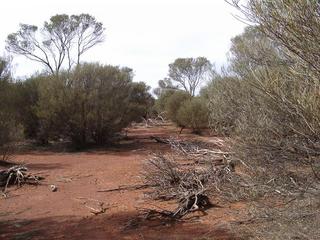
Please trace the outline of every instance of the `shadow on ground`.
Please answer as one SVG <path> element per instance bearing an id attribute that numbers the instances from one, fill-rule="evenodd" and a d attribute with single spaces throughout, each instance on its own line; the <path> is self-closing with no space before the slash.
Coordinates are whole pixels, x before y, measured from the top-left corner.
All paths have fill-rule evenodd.
<path id="1" fill-rule="evenodd" d="M 151 221 L 145 221 L 138 226 L 128 227 L 128 223 L 138 217 L 135 211 L 130 213 L 122 213 L 115 215 L 105 215 L 84 217 L 63 216 L 59 217 L 41 218 L 32 220 L 24 219 L 9 221 L 0 221 L 0 239 L 24 240 L 71 239 L 83 240 L 88 239 L 114 239 L 118 240 L 125 239 L 145 239 L 156 240 L 165 239 L 170 240 L 195 239 L 199 240 L 201 239 L 230 240 L 241 239 L 233 236 L 228 228 L 222 225 L 215 228 L 210 227 L 202 223 L 196 223 L 164 222 L 163 220 Z"/>

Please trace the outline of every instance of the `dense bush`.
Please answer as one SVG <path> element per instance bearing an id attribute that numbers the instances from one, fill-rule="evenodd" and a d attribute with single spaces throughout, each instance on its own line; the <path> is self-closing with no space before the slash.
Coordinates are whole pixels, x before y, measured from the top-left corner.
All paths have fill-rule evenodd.
<path id="1" fill-rule="evenodd" d="M 113 135 L 128 125 L 131 121 L 140 120 L 141 116 L 145 115 L 152 102 L 152 97 L 148 92 L 148 88 L 144 83 L 132 83 L 132 70 L 127 68 L 122 68 L 111 66 L 104 66 L 97 64 L 84 64 L 78 66 L 75 70 L 70 73 L 61 73 L 59 77 L 51 76 L 40 82 L 39 91 L 39 100 L 37 112 L 40 123 L 40 136 L 44 139 L 51 137 L 69 137 L 76 146 L 80 147 L 92 142 L 99 144 L 107 143 Z"/>
<path id="2" fill-rule="evenodd" d="M 281 48 L 278 44 L 259 31 L 258 27 L 250 27 L 245 28 L 244 33 L 232 39 L 232 43 L 230 51 L 231 55 L 229 61 L 229 68 L 220 76 L 216 76 L 207 87 L 206 90 L 210 104 L 210 124 L 215 132 L 225 135 L 235 134 L 235 132 L 239 133 L 239 125 L 240 117 L 251 115 L 256 116 L 261 112 L 261 108 L 264 108 L 265 94 L 263 90 L 263 86 L 273 81 L 274 86 L 277 87 L 277 80 L 281 75 L 285 75 L 288 68 L 289 60 L 284 58 Z"/>
<path id="3" fill-rule="evenodd" d="M 200 133 L 202 129 L 207 128 L 208 126 L 208 109 L 206 100 L 201 98 L 202 97 L 194 97 L 191 99 L 183 102 L 178 111 L 177 114 L 176 118 L 179 125 L 185 127 L 190 128 L 196 133 Z"/>
<path id="4" fill-rule="evenodd" d="M 27 79 L 24 81 L 20 81 L 15 84 L 16 97 L 15 104 L 15 108 L 17 112 L 19 121 L 23 127 L 24 131 L 24 136 L 27 138 L 36 138 L 39 130 L 39 121 L 36 110 L 39 97 L 39 86 L 40 82 L 46 79 L 46 75 L 38 75 Z"/>
<path id="5" fill-rule="evenodd" d="M 189 100 L 191 99 L 191 95 L 188 93 L 187 92 L 178 90 L 179 91 L 175 91 L 173 94 L 169 94 L 169 95 L 165 101 L 165 108 L 166 116 L 172 121 L 178 124 L 179 126 L 179 122 L 177 118 L 177 114 L 180 108 L 183 104 L 184 102 Z"/>
<path id="6" fill-rule="evenodd" d="M 158 98 L 155 103 L 155 108 L 158 113 L 165 113 L 165 117 L 169 119 L 180 127 L 185 128 L 191 128 L 194 132 L 199 133 L 203 129 L 208 127 L 208 100 L 204 97 L 193 97 L 185 91 L 179 90 L 167 90 L 162 92 Z"/>
<path id="7" fill-rule="evenodd" d="M 16 140 L 20 139 L 21 135 L 21 128 L 17 119 L 17 113 L 15 109 L 15 88 L 14 84 L 11 80 L 10 73 L 10 62 L 6 59 L 0 57 L 0 161 L 7 160 L 8 154 L 8 149 L 11 149 L 11 144 Z"/>
<path id="8" fill-rule="evenodd" d="M 240 80 L 236 80 L 218 81 L 213 83 L 211 99 L 211 119 L 214 124 L 217 112 L 225 112 L 228 117 L 230 106 L 234 107 L 234 113 L 228 122 L 234 125 L 233 130 L 252 150 L 261 153 L 268 150 L 268 158 L 274 153 L 273 158 L 291 158 L 292 154 L 301 157 L 319 153 L 318 141 L 320 128 L 319 120 L 320 112 L 318 101 L 319 73 L 315 62 L 314 53 L 316 46 L 314 45 L 315 33 L 307 30 L 311 22 L 302 22 L 296 18 L 305 18 L 303 11 L 308 10 L 312 14 L 312 3 L 296 3 L 285 4 L 281 1 L 270 5 L 261 3 L 257 0 L 249 3 L 250 19 L 259 21 L 260 25 L 256 28 L 251 27 L 246 30 L 244 34 L 233 39 L 231 63 L 231 70 Z M 290 26 L 277 34 L 276 24 L 281 24 L 275 16 L 281 18 L 283 22 L 292 22 Z M 292 16 L 281 16 L 281 8 L 295 12 Z M 275 26 L 265 22 L 264 17 L 275 22 Z M 260 6 L 270 10 L 268 14 L 260 11 Z M 304 41 L 304 45 L 297 41 L 296 36 L 300 36 Z M 310 15 L 316 18 L 310 21 L 317 25 L 316 16 Z M 309 36 L 307 39 L 301 36 Z M 282 38 L 289 40 L 284 42 Z M 306 46 L 312 46 L 312 50 Z M 300 8 L 299 12 L 295 11 Z M 305 28 L 300 29 L 303 25 Z"/>
<path id="9" fill-rule="evenodd" d="M 0 112 L 0 146 L 2 146 L 10 142 L 13 138 L 15 122 L 15 112 L 14 112 L 12 103 L 13 85 L 6 79 L 0 79 L 0 98 L 1 96 L 0 107 L 1 111 Z"/>
<path id="10" fill-rule="evenodd" d="M 215 72 L 213 66 L 207 58 L 203 57 L 196 58 L 179 58 L 169 65 L 169 70 L 168 77 L 158 82 L 159 88 L 154 89 L 154 93 L 157 97 L 154 108 L 156 112 L 166 114 L 164 116 L 182 128 L 187 127 L 191 128 L 195 131 L 198 131 L 205 126 L 207 127 L 207 113 L 205 113 L 205 103 L 202 104 L 195 96 L 199 94 L 199 89 L 208 79 L 215 75 Z M 198 100 L 193 100 L 192 98 L 196 98 Z M 197 106 L 201 108 L 196 109 Z"/>
<path id="11" fill-rule="evenodd" d="M 267 1 L 251 0 L 245 6 L 234 1 L 235 6 L 244 14 L 248 21 L 252 21 L 257 26 L 248 28 L 244 34 L 232 40 L 230 77 L 213 82 L 210 87 L 210 122 L 214 129 L 229 129 L 229 133 L 237 140 L 233 147 L 235 153 L 234 157 L 244 163 L 250 180 L 247 185 L 251 195 L 269 197 L 275 201 L 282 201 L 282 208 L 265 208 L 259 204 L 251 212 L 254 218 L 269 218 L 278 220 L 268 222 L 261 228 L 268 228 L 267 232 L 258 230 L 254 233 L 257 238 L 270 239 L 284 238 L 315 239 L 319 236 L 319 230 L 315 227 L 314 220 L 319 219 L 320 153 L 320 115 L 319 94 L 320 84 L 319 47 L 317 43 L 320 38 L 319 25 L 319 3 L 315 1 Z"/>
<path id="12" fill-rule="evenodd" d="M 164 113 L 166 112 L 166 108 L 167 102 L 170 96 L 174 94 L 175 92 L 175 90 L 166 90 L 164 91 L 162 90 L 155 102 L 154 106 L 154 110 L 158 113 Z M 158 90 L 160 89 L 159 87 Z"/>
<path id="13" fill-rule="evenodd" d="M 242 111 L 244 107 L 247 103 L 247 98 L 250 90 L 247 87 L 244 81 L 236 77 L 226 76 L 219 76 L 212 80 L 212 81 L 205 89 L 208 95 L 209 105 L 209 110 L 210 128 L 216 133 L 223 135 L 229 135 L 235 132 L 236 125 Z"/>

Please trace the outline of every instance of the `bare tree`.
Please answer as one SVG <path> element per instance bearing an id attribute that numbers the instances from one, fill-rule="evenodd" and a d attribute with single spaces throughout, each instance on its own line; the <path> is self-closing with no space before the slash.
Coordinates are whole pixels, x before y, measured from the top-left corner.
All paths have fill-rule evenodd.
<path id="1" fill-rule="evenodd" d="M 197 88 L 212 74 L 212 65 L 209 60 L 204 57 L 200 57 L 196 58 L 179 58 L 175 60 L 173 64 L 169 64 L 169 75 L 170 79 L 178 83 L 178 86 L 188 92 L 193 96 L 197 93 L 196 92 Z"/>
<path id="2" fill-rule="evenodd" d="M 45 22 L 43 28 L 39 30 L 37 26 L 25 24 L 21 24 L 19 31 L 8 35 L 6 43 L 7 43 L 6 49 L 10 52 L 19 55 L 23 55 L 29 59 L 40 63 L 45 66 L 49 73 L 54 74 L 59 74 L 60 71 L 65 65 L 69 71 L 75 64 L 79 64 L 82 55 L 88 50 L 94 46 L 102 42 L 104 38 L 104 31 L 103 24 L 99 22 L 92 16 L 88 14 L 73 15 L 69 16 L 65 14 L 57 15 L 51 17 L 49 22 Z"/>

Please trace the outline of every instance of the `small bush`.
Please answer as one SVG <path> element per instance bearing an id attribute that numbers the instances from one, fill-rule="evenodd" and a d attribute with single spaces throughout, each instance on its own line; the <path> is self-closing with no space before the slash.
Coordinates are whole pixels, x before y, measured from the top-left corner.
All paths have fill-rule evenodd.
<path id="1" fill-rule="evenodd" d="M 204 99 L 203 99 L 199 97 L 195 97 L 191 99 L 183 102 L 178 111 L 176 116 L 178 124 L 181 126 L 186 126 L 184 127 L 190 128 L 196 133 L 200 133 L 201 129 L 207 128 L 208 126 L 208 111 L 207 104 Z"/>
<path id="2" fill-rule="evenodd" d="M 156 101 L 155 106 L 158 112 L 164 112 L 166 117 L 176 124 L 180 127 L 185 128 L 183 127 L 191 128 L 194 132 L 199 133 L 201 129 L 208 127 L 208 114 L 207 99 L 200 97 L 193 97 L 185 91 L 177 90 L 166 90 L 161 93 L 159 97 Z"/>
<path id="3" fill-rule="evenodd" d="M 185 101 L 187 101 L 191 99 L 191 95 L 188 93 L 184 91 L 175 91 L 174 93 L 170 94 L 166 101 L 165 102 L 165 106 L 166 114 L 169 119 L 175 123 L 177 123 L 179 126 L 179 122 L 177 118 L 178 111 Z"/>
<path id="4" fill-rule="evenodd" d="M 161 92 L 158 96 L 158 97 L 155 102 L 154 106 L 154 110 L 158 113 L 162 113 L 166 112 L 166 108 L 167 102 L 170 96 L 174 94 L 176 90 L 164 90 L 166 91 L 161 91 Z"/>

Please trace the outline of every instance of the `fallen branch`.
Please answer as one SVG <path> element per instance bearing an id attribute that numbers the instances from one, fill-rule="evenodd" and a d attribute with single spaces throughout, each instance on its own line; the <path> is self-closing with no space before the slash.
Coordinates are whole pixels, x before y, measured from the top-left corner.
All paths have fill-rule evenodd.
<path id="1" fill-rule="evenodd" d="M 125 186 L 120 186 L 116 188 L 107 189 L 103 190 L 99 190 L 96 192 L 107 192 L 124 191 L 129 191 L 134 190 L 145 189 L 151 186 L 147 184 L 140 184 L 142 185 L 137 185 L 127 186 L 123 185 Z"/>
<path id="2" fill-rule="evenodd" d="M 105 213 L 108 208 L 104 206 L 105 203 L 101 201 L 95 199 L 82 197 L 75 198 L 77 199 L 75 200 L 80 201 L 85 200 L 82 203 L 84 206 L 85 207 L 89 209 L 91 214 L 98 215 L 104 213 Z M 94 205 L 95 202 L 95 206 L 91 206 Z"/>
<path id="3" fill-rule="evenodd" d="M 16 165 L 5 170 L 1 170 L 0 173 L 0 187 L 4 187 L 3 192 L 3 193 L 7 193 L 7 188 L 11 185 L 17 185 L 19 188 L 22 184 L 26 184 L 37 185 L 41 183 L 39 182 L 45 178 L 38 176 L 28 173 L 27 174 L 28 169 L 24 166 Z"/>
<path id="4" fill-rule="evenodd" d="M 229 156 L 227 155 L 233 154 L 233 152 L 229 152 L 218 150 L 214 150 L 208 149 L 208 147 L 206 143 L 200 142 L 194 142 L 182 141 L 175 139 L 171 138 L 167 139 L 154 136 L 149 137 L 159 143 L 165 144 L 169 144 L 170 145 L 172 150 L 179 152 L 186 155 L 205 155 L 209 154 L 216 155 L 224 155 Z"/>
<path id="5" fill-rule="evenodd" d="M 154 140 L 159 143 L 166 144 L 170 144 L 170 142 L 168 140 L 159 138 L 159 137 L 154 136 L 150 136 L 150 139 Z"/>
<path id="6" fill-rule="evenodd" d="M 200 211 L 205 215 L 205 210 L 209 208 L 214 206 L 205 195 L 199 193 L 194 195 L 190 195 L 189 198 L 185 198 L 185 201 L 182 201 L 177 208 L 173 211 L 162 209 L 159 210 L 159 207 L 155 207 L 158 209 L 151 208 L 153 209 L 147 208 L 138 208 L 139 215 L 131 220 L 125 225 L 125 229 L 127 230 L 138 227 L 146 221 L 153 221 L 157 222 L 161 221 L 160 224 L 172 222 L 172 223 L 179 222 L 183 222 L 188 219 L 184 218 L 184 216 L 191 212 Z"/>

